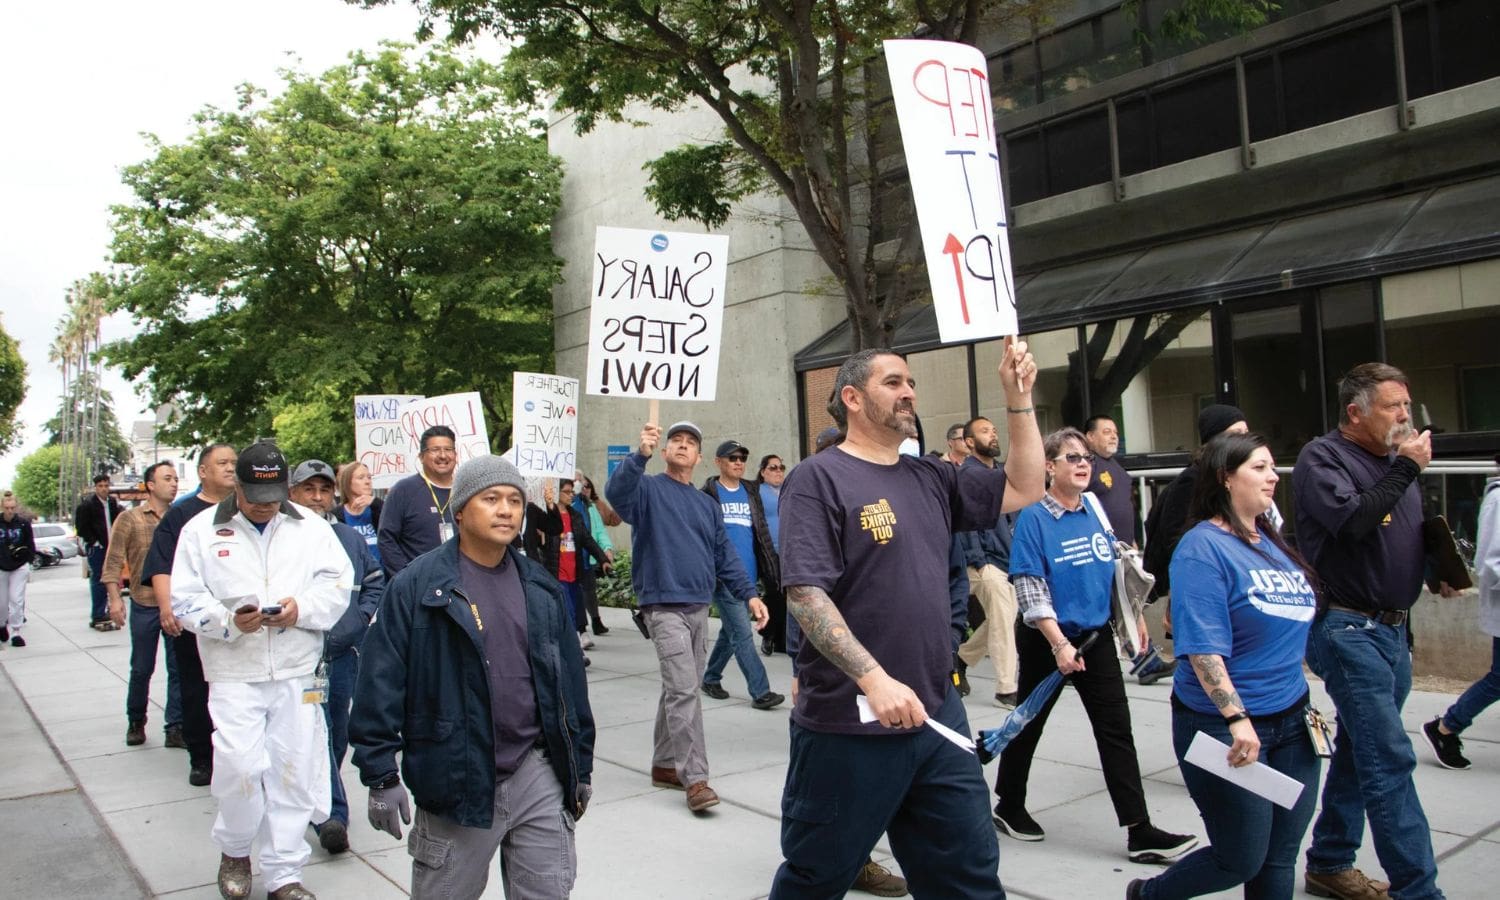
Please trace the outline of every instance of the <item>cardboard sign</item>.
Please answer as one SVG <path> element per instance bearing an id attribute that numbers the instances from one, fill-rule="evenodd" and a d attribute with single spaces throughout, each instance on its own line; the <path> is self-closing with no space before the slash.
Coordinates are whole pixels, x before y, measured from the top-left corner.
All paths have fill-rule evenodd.
<path id="1" fill-rule="evenodd" d="M 403 407 L 413 401 L 423 399 L 422 395 L 392 394 L 358 395 L 354 397 L 355 459 L 366 466 L 372 478 L 374 489 L 387 489 L 415 469 L 415 460 L 408 460 L 408 443 L 401 427 L 400 414 Z"/>
<path id="2" fill-rule="evenodd" d="M 984 54 L 971 45 L 927 40 L 887 40 L 884 47 L 914 197 L 941 340 L 950 343 L 1018 333 L 1017 312 L 987 64 Z"/>
<path id="3" fill-rule="evenodd" d="M 573 478 L 576 471 L 578 380 L 551 374 L 516 372 L 513 379 L 513 434 L 516 465 L 522 474 L 553 478 Z"/>
<path id="4" fill-rule="evenodd" d="M 592 280 L 587 392 L 599 396 L 703 401 L 714 399 L 721 337 L 728 248 L 728 236 L 599 227 L 596 232 L 596 248 Z"/>
<path id="5" fill-rule="evenodd" d="M 406 450 L 409 463 L 406 475 L 420 472 L 419 452 L 421 435 L 426 429 L 435 425 L 445 425 L 454 431 L 458 465 L 491 452 L 483 408 L 478 392 L 460 393 L 419 399 L 405 405 L 400 411 L 400 428 L 406 440 Z"/>

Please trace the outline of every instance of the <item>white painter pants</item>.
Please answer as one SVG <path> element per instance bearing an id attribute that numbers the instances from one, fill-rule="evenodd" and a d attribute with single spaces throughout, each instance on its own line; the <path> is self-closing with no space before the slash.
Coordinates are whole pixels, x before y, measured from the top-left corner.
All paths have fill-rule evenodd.
<path id="1" fill-rule="evenodd" d="M 20 636 L 25 617 L 26 590 L 30 571 L 29 565 L 24 564 L 14 571 L 0 571 L 0 602 L 5 603 L 6 624 L 12 636 Z"/>
<path id="2" fill-rule="evenodd" d="M 327 820 L 331 803 L 330 752 L 322 705 L 302 702 L 303 689 L 312 682 L 310 677 L 255 683 L 211 682 L 209 706 L 215 727 L 212 793 L 220 807 L 211 836 L 223 853 L 235 857 L 249 857 L 253 841 L 259 840 L 261 872 L 268 892 L 301 880 L 301 870 L 312 853 L 304 835 L 309 823 Z"/>

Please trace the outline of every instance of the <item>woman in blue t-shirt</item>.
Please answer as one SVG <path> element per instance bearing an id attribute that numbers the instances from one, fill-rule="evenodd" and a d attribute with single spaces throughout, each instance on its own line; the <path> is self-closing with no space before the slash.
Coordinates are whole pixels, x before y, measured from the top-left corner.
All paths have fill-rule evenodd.
<path id="1" fill-rule="evenodd" d="M 1316 610 L 1316 597 L 1307 567 L 1267 519 L 1278 478 L 1266 440 L 1257 434 L 1223 434 L 1205 446 L 1188 518 L 1195 523 L 1178 545 L 1170 562 L 1176 653 L 1189 659 L 1192 667 L 1178 667 L 1173 688 L 1173 740 L 1184 781 L 1202 816 L 1212 845 L 1189 854 L 1158 878 L 1130 882 L 1128 898 L 1183 898 L 1215 893 L 1244 883 L 1246 897 L 1283 898 L 1292 897 L 1297 853 L 1317 803 L 1320 765 L 1307 730 L 1308 688 L 1302 666 L 1308 632 Z M 1229 745 L 1228 764 L 1240 768 L 1259 761 L 1305 785 L 1295 805 L 1290 811 L 1182 760 L 1199 731 Z"/>
<path id="2" fill-rule="evenodd" d="M 336 477 L 337 495 L 342 502 L 335 509 L 333 514 L 335 518 L 352 528 L 363 536 L 372 555 L 378 564 L 381 560 L 377 537 L 383 501 L 374 497 L 373 480 L 368 468 L 361 462 L 349 462 L 339 468 Z"/>

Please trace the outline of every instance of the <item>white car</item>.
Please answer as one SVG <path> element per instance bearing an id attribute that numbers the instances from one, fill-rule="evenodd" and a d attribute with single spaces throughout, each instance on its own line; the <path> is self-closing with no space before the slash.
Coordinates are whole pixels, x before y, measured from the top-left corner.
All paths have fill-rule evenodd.
<path id="1" fill-rule="evenodd" d="M 35 523 L 32 528 L 37 554 L 30 564 L 35 568 L 57 565 L 63 560 L 81 555 L 81 547 L 71 527 L 63 524 L 53 523 Z"/>

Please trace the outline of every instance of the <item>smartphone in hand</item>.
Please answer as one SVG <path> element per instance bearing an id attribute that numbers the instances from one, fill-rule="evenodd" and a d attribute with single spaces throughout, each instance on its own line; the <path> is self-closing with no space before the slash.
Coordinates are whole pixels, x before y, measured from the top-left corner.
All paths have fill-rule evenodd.
<path id="1" fill-rule="evenodd" d="M 264 606 L 260 608 L 260 612 L 263 617 L 272 617 L 282 614 L 283 608 L 281 605 Z"/>

